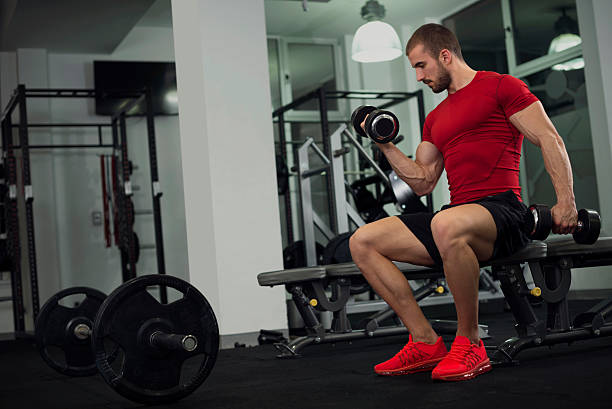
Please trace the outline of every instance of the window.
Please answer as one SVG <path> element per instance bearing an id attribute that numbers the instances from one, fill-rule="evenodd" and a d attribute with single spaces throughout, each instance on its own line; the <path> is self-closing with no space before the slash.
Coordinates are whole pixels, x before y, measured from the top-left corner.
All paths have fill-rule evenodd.
<path id="1" fill-rule="evenodd" d="M 292 97 L 292 101 L 322 86 L 328 91 L 337 90 L 336 84 L 334 47 L 329 44 L 288 43 L 288 55 L 289 75 Z M 316 100 L 312 100 L 307 103 L 303 104 L 296 108 L 296 111 L 318 111 L 318 104 Z M 328 111 L 334 111 L 338 110 L 338 106 L 337 99 L 330 99 L 328 102 Z"/>
<path id="2" fill-rule="evenodd" d="M 584 70 L 580 69 L 565 71 L 556 70 L 551 67 L 528 76 L 524 79 L 528 84 L 533 93 L 539 98 L 555 127 L 563 139 L 572 165 L 574 181 L 574 188 L 577 208 L 599 208 L 599 202 L 595 170 L 585 83 Z M 540 149 L 527 141 L 524 145 L 524 156 L 527 176 L 527 186 L 530 202 L 554 205 L 556 196 L 550 178 L 545 170 Z"/>
<path id="3" fill-rule="evenodd" d="M 575 4 L 575 0 L 542 0 L 538 1 L 528 0 L 511 0 L 510 4 L 511 8 L 513 33 L 516 56 L 516 64 L 518 65 L 546 55 L 553 54 L 579 44 L 579 36 Z M 567 35 L 555 40 L 561 34 Z"/>
<path id="4" fill-rule="evenodd" d="M 443 20 L 441 23 L 456 34 L 460 42 L 464 58 L 471 67 L 477 70 L 485 70 L 508 74 L 508 69 L 506 56 L 505 35 L 503 27 L 503 22 L 501 4 L 499 0 L 483 0 Z"/>

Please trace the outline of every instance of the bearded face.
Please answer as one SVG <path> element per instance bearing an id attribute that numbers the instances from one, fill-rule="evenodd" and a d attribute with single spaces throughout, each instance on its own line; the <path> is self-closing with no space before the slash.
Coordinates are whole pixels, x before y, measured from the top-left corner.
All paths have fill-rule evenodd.
<path id="1" fill-rule="evenodd" d="M 437 69 L 433 79 L 424 79 L 422 83 L 429 85 L 434 93 L 439 93 L 443 91 L 447 90 L 451 82 L 451 78 L 449 72 L 438 60 L 437 65 Z"/>

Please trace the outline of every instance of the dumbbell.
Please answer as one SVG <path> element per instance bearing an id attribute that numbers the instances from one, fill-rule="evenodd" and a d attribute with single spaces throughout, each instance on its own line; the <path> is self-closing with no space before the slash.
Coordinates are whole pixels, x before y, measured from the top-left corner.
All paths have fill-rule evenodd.
<path id="1" fill-rule="evenodd" d="M 356 132 L 363 137 L 369 137 L 376 142 L 382 144 L 390 142 L 395 139 L 399 131 L 399 122 L 397 118 L 392 112 L 384 110 L 380 110 L 373 106 L 367 105 L 357 107 L 353 112 L 351 118 L 351 122 Z M 360 124 L 367 118 L 364 130 Z"/>
<path id="2" fill-rule="evenodd" d="M 578 212 L 578 219 L 577 226 L 573 234 L 574 241 L 579 244 L 592 244 L 596 242 L 600 234 L 601 222 L 599 214 L 595 210 L 587 209 L 580 209 Z M 550 208 L 544 205 L 536 205 L 529 206 L 528 216 L 526 220 L 530 238 L 534 240 L 545 240 L 551 232 L 552 224 L 552 216 Z"/>

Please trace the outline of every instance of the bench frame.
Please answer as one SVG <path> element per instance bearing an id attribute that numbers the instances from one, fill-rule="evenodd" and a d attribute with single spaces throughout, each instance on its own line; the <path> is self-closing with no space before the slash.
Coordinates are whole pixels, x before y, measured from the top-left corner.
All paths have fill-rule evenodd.
<path id="1" fill-rule="evenodd" d="M 515 319 L 517 335 L 494 348 L 491 358 L 496 364 L 515 363 L 517 355 L 525 349 L 542 346 L 612 335 L 612 323 L 606 323 L 606 319 L 612 312 L 612 298 L 603 301 L 589 310 L 578 315 L 572 320 L 569 313 L 567 297 L 571 283 L 571 269 L 578 268 L 612 265 L 612 238 L 602 238 L 593 245 L 579 245 L 570 240 L 562 240 L 547 242 L 533 242 L 511 257 L 493 260 L 480 266 L 490 266 L 494 279 L 499 280 L 501 289 Z M 345 263 L 340 265 L 323 266 L 263 273 L 258 276 L 260 285 L 281 285 L 286 280 L 285 287 L 290 294 L 306 326 L 306 335 L 295 339 L 287 344 L 275 344 L 282 358 L 299 356 L 302 349 L 309 345 L 408 333 L 406 329 L 390 308 L 379 311 L 367 318 L 364 330 L 352 330 L 347 315 L 347 303 L 350 298 L 351 281 L 356 282 L 364 280 L 354 263 Z M 421 301 L 435 293 L 444 282 L 444 271 L 436 269 L 400 263 L 395 263 L 409 280 L 423 280 L 421 286 L 414 291 L 415 300 Z M 546 306 L 546 319 L 539 319 L 534 312 L 531 302 L 530 289 L 527 284 L 523 267 L 527 263 L 535 286 L 541 289 L 541 299 Z M 433 320 L 432 325 L 437 332 L 455 334 L 457 322 Z M 316 315 L 316 310 L 333 312 L 332 329 L 326 330 Z M 397 325 L 382 327 L 381 322 L 395 316 Z M 480 325 L 481 338 L 488 338 L 488 326 Z M 331 289 L 331 296 L 326 295 Z"/>

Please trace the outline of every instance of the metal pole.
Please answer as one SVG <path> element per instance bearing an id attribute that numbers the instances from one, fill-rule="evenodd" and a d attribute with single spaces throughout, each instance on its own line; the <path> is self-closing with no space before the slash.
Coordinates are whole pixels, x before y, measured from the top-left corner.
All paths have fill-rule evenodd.
<path id="1" fill-rule="evenodd" d="M 10 114 L 5 116 L 2 122 L 2 153 L 5 165 L 5 171 L 7 176 L 6 181 L 8 188 L 7 197 L 3 198 L 7 206 L 6 212 L 7 214 L 7 243 L 12 262 L 11 277 L 11 286 L 13 305 L 14 328 L 16 333 L 21 333 L 25 332 L 25 319 L 21 270 L 21 258 L 18 214 L 16 188 L 17 180 L 16 159 L 14 155 L 12 130 Z"/>
<path id="2" fill-rule="evenodd" d="M 302 211 L 302 220 L 303 236 L 307 266 L 317 266 L 317 261 L 314 225 L 314 221 L 312 204 L 311 185 L 310 179 L 303 177 L 303 173 L 309 170 L 308 148 L 314 141 L 311 137 L 298 150 L 298 176 L 300 196 L 300 200 Z"/>
<path id="3" fill-rule="evenodd" d="M 126 260 L 125 253 L 121 249 L 122 244 L 117 234 L 119 230 L 119 225 L 115 219 L 117 212 L 113 215 L 114 225 L 114 232 L 116 245 L 120 248 L 120 253 L 122 273 L 122 278 L 123 282 L 129 280 L 128 260 Z M 113 151 L 113 160 L 116 160 L 117 153 L 121 154 L 121 148 L 119 140 L 118 123 L 118 119 L 114 116 L 111 122 L 112 127 Z M 112 176 L 113 180 L 113 208 L 117 207 L 117 200 L 120 194 L 118 191 L 119 187 L 119 176 L 117 170 L 113 168 Z"/>
<path id="4" fill-rule="evenodd" d="M 158 274 L 166 274 L 165 258 L 163 236 L 161 210 L 161 205 L 160 201 L 163 194 L 160 187 L 157 162 L 155 133 L 154 114 L 153 102 L 151 89 L 147 87 L 146 94 L 147 130 L 148 139 L 149 155 L 150 172 L 152 187 L 152 199 L 154 219 L 156 250 L 158 270 Z M 167 290 L 165 286 L 160 286 L 160 299 L 163 304 L 167 304 Z"/>
<path id="5" fill-rule="evenodd" d="M 330 137 L 330 143 L 332 154 L 330 158 L 332 163 L 331 167 L 331 171 L 333 182 L 333 186 L 335 201 L 334 200 L 337 230 L 338 234 L 348 232 L 349 230 L 349 222 L 346 208 L 347 204 L 346 197 L 346 190 L 344 172 L 344 155 L 340 153 L 342 150 L 342 133 L 346 128 L 346 124 L 341 124 Z"/>
<path id="6" fill-rule="evenodd" d="M 30 282 L 32 302 L 32 316 L 35 321 L 39 311 L 39 299 L 36 257 L 35 238 L 33 214 L 33 195 L 31 181 L 28 133 L 27 120 L 27 108 L 26 103 L 25 84 L 18 85 L 19 113 L 20 122 L 19 130 L 19 134 L 22 156 L 22 181 L 24 188 L 24 193 L 26 216 L 26 224 L 28 251 L 28 256 L 30 275 Z"/>
<path id="7" fill-rule="evenodd" d="M 322 87 L 318 89 L 318 95 L 321 125 L 321 133 L 323 144 L 323 150 L 326 157 L 331 158 L 331 150 L 329 138 L 329 128 L 327 106 L 327 101 L 324 88 Z M 333 177 L 330 171 L 326 176 L 326 186 L 329 198 L 328 202 L 328 206 L 330 226 L 333 231 L 338 233 L 338 227 L 336 221 L 337 217 L 335 203 L 335 193 L 333 189 Z"/>
<path id="8" fill-rule="evenodd" d="M 121 155 L 120 166 L 122 186 L 123 191 L 120 194 L 123 198 L 120 209 L 123 213 L 123 218 L 125 230 L 122 232 L 127 236 L 122 238 L 127 246 L 128 261 L 129 268 L 128 277 L 124 277 L 124 282 L 137 276 L 135 257 L 135 243 L 133 235 L 133 207 L 128 204 L 131 201 L 132 191 L 129 172 L 128 157 L 127 128 L 126 130 L 126 116 L 124 111 L 119 115 L 119 126 L 121 145 Z"/>
<path id="9" fill-rule="evenodd" d="M 291 194 L 290 183 L 287 191 L 284 195 L 285 211 L 287 234 L 287 242 L 291 244 L 294 240 L 294 236 L 292 215 Z M 279 134 L 279 140 L 281 155 L 283 159 L 288 165 L 287 145 L 285 129 L 285 125 L 284 114 L 280 113 L 278 118 Z"/>

